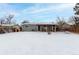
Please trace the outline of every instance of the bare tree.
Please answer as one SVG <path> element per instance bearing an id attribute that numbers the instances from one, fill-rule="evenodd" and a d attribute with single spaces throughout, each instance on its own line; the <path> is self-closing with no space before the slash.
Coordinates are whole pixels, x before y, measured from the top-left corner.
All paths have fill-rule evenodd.
<path id="1" fill-rule="evenodd" d="M 15 22 L 18 22 L 14 19 L 10 22 L 13 24 L 18 24 Z"/>
<path id="2" fill-rule="evenodd" d="M 75 31 L 76 33 L 76 30 L 79 25 L 79 17 L 78 17 L 73 16 L 69 18 L 69 22 L 72 24 Z"/>
<path id="3" fill-rule="evenodd" d="M 75 16 L 72 17 L 74 22 L 76 26 L 79 25 L 79 3 L 77 3 L 74 8 L 73 8 L 75 12 Z"/>
<path id="4" fill-rule="evenodd" d="M 5 19 L 4 18 L 0 18 L 0 24 L 4 24 L 5 23 Z"/>
<path id="5" fill-rule="evenodd" d="M 10 14 L 9 15 L 5 17 L 5 23 L 8 24 L 12 24 L 13 22 L 13 20 L 12 20 L 14 16 L 15 15 Z M 11 30 L 12 32 L 11 27 L 7 27 L 7 32 L 11 32 Z"/>
<path id="6" fill-rule="evenodd" d="M 64 28 L 64 26 L 66 23 L 62 17 L 62 19 L 59 17 L 57 17 L 57 24 L 59 28 L 59 30 L 63 30 Z"/>
<path id="7" fill-rule="evenodd" d="M 75 31 L 76 33 L 76 31 L 79 26 L 79 3 L 77 3 L 73 9 L 75 11 L 74 16 L 73 16 L 69 18 L 69 22 L 72 23 L 73 27 Z"/>
<path id="8" fill-rule="evenodd" d="M 15 16 L 10 14 L 7 18 L 6 16 L 6 22 L 7 24 L 11 24 L 12 22 L 12 18 Z"/>
<path id="9" fill-rule="evenodd" d="M 76 3 L 74 8 L 72 9 L 75 11 L 75 15 L 79 15 L 79 3 Z"/>

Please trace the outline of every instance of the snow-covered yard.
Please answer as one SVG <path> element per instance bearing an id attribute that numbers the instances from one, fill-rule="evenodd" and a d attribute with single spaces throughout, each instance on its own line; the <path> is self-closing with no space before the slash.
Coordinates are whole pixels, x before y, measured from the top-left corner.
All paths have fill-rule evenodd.
<path id="1" fill-rule="evenodd" d="M 53 33 L 49 35 L 45 32 L 19 32 L 17 33 L 12 33 L 0 34 L 0 54 L 31 54 L 31 55 L 35 54 L 33 55 L 38 54 L 79 54 L 79 34 L 70 33 L 60 32 L 51 32 Z"/>

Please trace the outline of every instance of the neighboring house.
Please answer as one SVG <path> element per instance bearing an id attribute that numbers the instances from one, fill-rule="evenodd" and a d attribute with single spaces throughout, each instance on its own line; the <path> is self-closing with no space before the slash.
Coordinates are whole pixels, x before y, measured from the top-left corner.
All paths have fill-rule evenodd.
<path id="1" fill-rule="evenodd" d="M 22 26 L 22 30 L 25 31 L 45 31 L 43 32 L 51 31 L 56 32 L 58 30 L 58 26 L 56 24 L 50 23 L 25 23 L 20 26 Z"/>
<path id="2" fill-rule="evenodd" d="M 12 32 L 12 27 L 15 25 L 11 24 L 0 24 L 0 33 L 3 32 Z"/>
<path id="3" fill-rule="evenodd" d="M 69 31 L 71 27 L 72 26 L 68 24 L 64 24 L 62 28 L 62 30 L 67 31 Z"/>
<path id="4" fill-rule="evenodd" d="M 0 33 L 11 32 L 19 32 L 20 31 L 20 27 L 18 25 L 10 24 L 0 24 Z"/>

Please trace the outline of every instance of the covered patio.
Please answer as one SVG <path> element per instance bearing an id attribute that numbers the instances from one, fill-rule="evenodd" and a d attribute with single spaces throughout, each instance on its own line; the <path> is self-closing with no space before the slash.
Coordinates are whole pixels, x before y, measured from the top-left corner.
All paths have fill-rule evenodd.
<path id="1" fill-rule="evenodd" d="M 36 25 L 38 26 L 38 31 L 46 32 L 50 31 L 55 32 L 57 31 L 57 25 L 53 25 L 47 24 L 40 24 Z"/>

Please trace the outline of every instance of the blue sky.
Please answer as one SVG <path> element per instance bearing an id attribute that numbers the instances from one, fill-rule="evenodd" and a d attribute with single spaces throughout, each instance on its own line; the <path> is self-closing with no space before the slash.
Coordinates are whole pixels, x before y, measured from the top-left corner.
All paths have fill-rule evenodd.
<path id="1" fill-rule="evenodd" d="M 16 16 L 12 19 L 14 19 L 19 23 L 23 21 L 23 20 L 27 20 L 33 22 L 52 22 L 56 21 L 57 16 L 58 17 L 62 17 L 66 19 L 64 20 L 67 20 L 69 16 L 70 18 L 73 14 L 74 16 L 74 11 L 73 10 L 74 4 L 70 3 L 71 4 L 65 3 L 13 3 L 15 4 L 10 3 L 6 3 L 4 4 L 0 4 L 0 17 L 1 17 L 5 16 L 9 14 L 13 14 Z"/>

